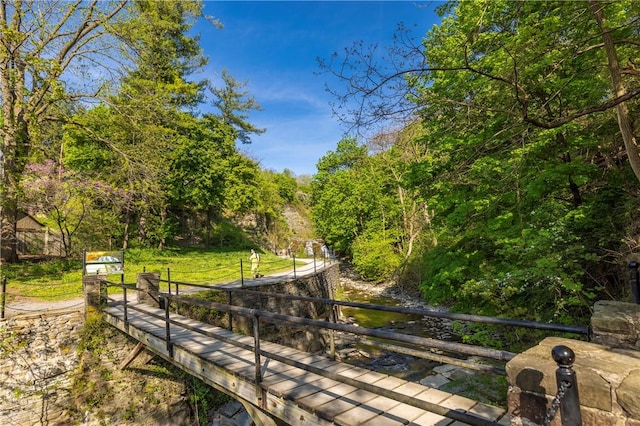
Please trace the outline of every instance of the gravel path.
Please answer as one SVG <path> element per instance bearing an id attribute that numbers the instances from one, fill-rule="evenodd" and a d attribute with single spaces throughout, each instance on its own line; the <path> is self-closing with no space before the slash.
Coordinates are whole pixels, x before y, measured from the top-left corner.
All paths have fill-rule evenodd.
<path id="1" fill-rule="evenodd" d="M 84 309 L 84 298 L 75 298 L 71 299 L 58 301 L 37 301 L 25 299 L 9 303 L 5 308 L 5 318 L 7 318 L 22 315 L 36 315 L 44 313 L 61 312 Z"/>

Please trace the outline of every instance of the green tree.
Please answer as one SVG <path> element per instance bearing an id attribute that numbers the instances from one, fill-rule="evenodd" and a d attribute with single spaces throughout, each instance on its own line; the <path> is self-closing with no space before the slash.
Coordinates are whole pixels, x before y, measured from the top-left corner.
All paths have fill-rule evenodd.
<path id="1" fill-rule="evenodd" d="M 286 169 L 281 173 L 277 173 L 273 174 L 273 178 L 278 188 L 278 192 L 281 198 L 287 202 L 292 203 L 297 200 L 296 199 L 298 187 L 298 184 L 291 170 Z"/>
<path id="2" fill-rule="evenodd" d="M 138 239 L 144 243 L 152 243 L 161 248 L 167 244 L 166 238 L 173 235 L 168 212 L 169 203 L 166 179 L 173 152 L 185 139 L 185 135 L 181 133 L 182 121 L 191 119 L 188 114 L 183 113 L 183 109 L 196 106 L 202 99 L 206 81 L 189 81 L 188 77 L 207 63 L 197 39 L 187 34 L 197 18 L 202 16 L 202 2 L 164 1 L 136 1 L 137 18 L 119 33 L 134 47 L 135 56 L 133 62 L 135 66 L 124 79 L 119 92 L 113 100 L 117 112 L 127 123 L 127 136 L 119 143 L 128 158 L 135 159 L 137 164 L 127 162 L 125 180 L 129 191 L 133 192 L 132 199 L 136 200 L 133 211 L 126 211 L 126 225 L 136 220 Z M 124 234 L 127 239 L 130 233 L 128 228 Z"/>
<path id="3" fill-rule="evenodd" d="M 57 230 L 60 236 L 66 256 L 79 255 L 82 250 L 76 245 L 76 241 L 83 241 L 93 247 L 90 242 L 103 240 L 107 238 L 111 241 L 118 238 L 117 216 L 113 215 L 103 214 L 98 217 L 95 212 L 103 208 L 100 204 L 107 200 L 111 202 L 122 198 L 122 194 L 112 187 L 104 185 L 101 181 L 87 179 L 85 175 L 77 172 L 70 172 L 51 160 L 46 160 L 42 163 L 31 163 L 26 167 L 23 180 L 24 194 L 22 204 L 24 208 L 48 226 Z"/>
<path id="4" fill-rule="evenodd" d="M 254 110 L 261 111 L 261 107 L 255 98 L 248 96 L 249 92 L 244 90 L 247 84 L 239 82 L 224 69 L 221 76 L 225 86 L 221 88 L 210 88 L 214 96 L 213 105 L 219 109 L 223 122 L 231 126 L 236 130 L 238 139 L 243 143 L 251 143 L 250 134 L 259 134 L 264 133 L 267 129 L 261 129 L 252 124 L 248 120 L 248 111 Z"/>
<path id="5" fill-rule="evenodd" d="M 355 138 L 345 138 L 338 143 L 336 151 L 330 152 L 320 159 L 317 165 L 318 173 L 313 177 L 311 202 L 313 222 L 316 230 L 334 250 L 345 255 L 351 255 L 351 244 L 363 229 L 366 212 L 363 208 L 361 202 L 369 196 L 360 190 L 363 183 L 354 176 L 357 165 L 366 159 L 367 154 L 366 147 L 359 145 Z"/>
<path id="6" fill-rule="evenodd" d="M 524 128 L 552 129 L 595 117 L 604 112 L 617 113 L 619 128 L 634 171 L 639 180 L 637 138 L 627 119 L 636 109 L 640 85 L 634 65 L 637 40 L 639 4 L 633 1 L 605 2 L 571 2 L 557 1 L 519 2 L 486 0 L 474 2 L 449 2 L 438 8 L 443 20 L 421 39 L 423 46 L 416 45 L 404 28 L 395 36 L 398 43 L 388 53 L 388 68 L 379 68 L 375 49 L 366 50 L 359 44 L 348 50 L 344 61 L 321 62 L 321 67 L 343 84 L 343 90 L 332 89 L 338 99 L 337 110 L 346 109 L 351 115 L 339 114 L 347 121 L 359 126 L 394 117 L 408 117 L 427 107 L 434 114 L 426 116 L 429 120 L 458 117 L 453 123 L 464 124 L 470 134 L 479 128 L 486 132 L 484 123 L 487 118 L 504 119 L 502 127 L 494 128 L 496 136 L 520 131 Z M 345 108 L 354 99 L 357 106 Z"/>
<path id="7" fill-rule="evenodd" d="M 86 216 L 88 208 L 88 193 L 91 189 L 86 184 L 53 163 L 49 160 L 43 164 L 29 164 L 24 173 L 25 200 L 24 205 L 33 213 L 46 219 L 44 223 L 59 231 L 66 256 L 70 255 L 72 251 L 72 237 L 80 227 Z"/>
<path id="8" fill-rule="evenodd" d="M 88 79 L 86 64 L 93 64 L 97 68 L 104 64 L 102 77 L 111 78 L 109 71 L 113 65 L 114 51 L 117 47 L 109 30 L 125 9 L 126 1 L 53 2 L 27 1 L 9 2 L 2 0 L 0 4 L 0 93 L 2 104 L 0 135 L 2 139 L 2 167 L 0 171 L 1 229 L 0 259 L 4 262 L 17 261 L 16 225 L 21 189 L 22 176 L 30 154 L 41 141 L 41 129 L 48 121 L 64 119 L 62 106 L 71 101 L 95 96 L 104 80 L 95 73 Z M 64 85 L 62 80 L 74 73 L 78 73 L 74 79 L 67 78 Z M 89 87 L 88 82 L 94 82 L 93 87 Z"/>
<path id="9" fill-rule="evenodd" d="M 205 217 L 204 222 L 205 231 L 204 239 L 206 248 L 211 244 L 212 223 L 222 220 L 225 216 L 245 213 L 256 206 L 259 191 L 256 179 L 258 172 L 257 164 L 240 154 L 235 147 L 235 132 L 233 128 L 222 121 L 219 117 L 209 114 L 198 120 L 193 116 L 191 120 L 183 119 L 184 127 L 180 132 L 183 136 L 173 151 L 167 181 L 173 209 L 194 216 L 203 213 Z"/>
<path id="10" fill-rule="evenodd" d="M 449 3 L 440 10 L 447 15 L 423 40 L 423 47 L 402 58 L 410 66 L 385 73 L 369 66 L 350 76 L 334 72 L 349 84 L 341 99 L 361 94 L 356 124 L 411 110 L 425 129 L 414 139 L 416 147 L 422 145 L 420 157 L 380 163 L 393 164 L 406 192 L 427 214 L 421 224 L 429 229 L 431 238 L 420 240 L 423 259 L 414 261 L 424 267 L 420 286 L 426 298 L 433 303 L 454 302 L 458 308 L 495 315 L 523 316 L 543 320 L 581 321 L 595 297 L 622 297 L 614 264 L 621 259 L 620 242 L 635 225 L 627 219 L 637 207 L 638 178 L 629 180 L 635 169 L 633 138 L 624 128 L 625 114 L 637 112 L 638 77 L 631 65 L 616 76 L 616 64 L 632 64 L 638 29 L 637 5 L 629 2 L 530 2 L 486 1 Z M 371 64 L 373 56 L 354 48 L 362 64 Z M 360 235 L 366 234 L 372 244 L 381 239 L 367 228 Z M 393 104 L 400 97 L 413 104 Z M 358 241 L 358 247 L 366 247 L 366 242 Z M 401 81 L 407 86 L 390 86 Z M 319 228 L 328 234 L 331 228 Z"/>
<path id="11" fill-rule="evenodd" d="M 517 309 L 528 306 L 527 315 L 538 319 L 583 317 L 596 293 L 602 293 L 602 282 L 595 278 L 595 263 L 614 248 L 623 223 L 600 209 L 604 190 L 620 175 L 609 167 L 598 168 L 598 157 L 614 156 L 619 147 L 602 129 L 612 127 L 612 106 L 623 100 L 611 96 L 608 71 L 602 46 L 590 44 L 600 35 L 595 21 L 582 3 L 550 2 L 523 3 L 501 2 L 462 2 L 425 40 L 425 56 L 431 71 L 408 80 L 421 91 L 416 100 L 425 122 L 433 124 L 439 138 L 428 142 L 443 162 L 439 166 L 444 173 L 429 182 L 432 187 L 447 187 L 447 192 L 425 193 L 435 210 L 440 232 L 438 248 L 428 253 L 428 278 L 423 284 L 424 293 L 442 300 L 456 299 L 462 306 L 478 306 L 478 300 L 484 301 L 483 308 L 488 314 L 524 314 Z M 619 6 L 611 5 L 623 35 L 630 21 L 614 11 Z M 439 117 L 447 117 L 445 133 Z"/>
<path id="12" fill-rule="evenodd" d="M 206 82 L 187 81 L 188 75 L 206 63 L 196 38 L 186 35 L 196 19 L 201 16 L 202 6 L 200 2 L 167 1 L 163 2 L 141 1 L 132 5 L 134 17 L 118 28 L 118 36 L 131 47 L 130 68 L 117 90 L 108 100 L 109 107 L 99 106 L 78 116 L 76 122 L 83 125 L 68 132 L 69 156 L 67 163 L 91 173 L 100 175 L 105 182 L 118 187 L 127 194 L 126 202 L 119 205 L 123 226 L 121 247 L 128 248 L 130 236 L 136 235 L 140 244 L 162 246 L 175 230 L 167 210 L 170 204 L 167 178 L 174 153 L 178 146 L 189 141 L 190 123 L 194 118 L 184 110 L 195 106 L 202 98 Z M 86 161 L 97 153 L 101 159 L 99 163 L 94 159 Z"/>
<path id="13" fill-rule="evenodd" d="M 356 270 L 368 279 L 381 280 L 400 277 L 413 254 L 414 244 L 425 239 L 425 230 L 429 232 L 430 216 L 426 203 L 416 188 L 407 185 L 410 168 L 425 158 L 424 145 L 418 142 L 421 128 L 418 122 L 399 131 L 380 132 L 365 146 L 357 146 L 354 139 L 339 142 L 337 150 L 322 158 L 318 165 L 319 172 L 313 182 L 312 198 L 314 221 L 318 231 L 332 247 L 352 256 L 352 262 Z"/>

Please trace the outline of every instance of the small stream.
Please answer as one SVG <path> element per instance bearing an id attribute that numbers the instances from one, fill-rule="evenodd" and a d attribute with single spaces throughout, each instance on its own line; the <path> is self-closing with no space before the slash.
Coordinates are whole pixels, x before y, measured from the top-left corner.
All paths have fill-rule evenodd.
<path id="1" fill-rule="evenodd" d="M 379 311 L 359 308 L 341 307 L 342 317 L 349 323 L 356 324 L 362 327 L 398 332 L 423 337 L 452 341 L 458 340 L 451 330 L 451 326 L 448 321 L 438 318 L 425 317 L 421 315 Z M 434 361 L 383 351 L 362 343 L 343 350 L 344 361 L 353 364 L 411 381 L 418 381 L 432 374 L 432 369 L 440 364 Z M 342 280 L 336 296 L 337 300 L 388 306 L 404 306 L 402 301 L 392 297 L 370 291 L 366 285 L 350 285 L 351 280 Z"/>
<path id="2" fill-rule="evenodd" d="M 507 383 L 505 378 L 440 363 L 434 361 L 386 351 L 358 342 L 340 347 L 338 351 L 342 361 L 347 363 L 429 386 L 494 405 L 506 407 Z M 412 314 L 406 314 L 357 308 L 341 307 L 343 321 L 363 327 L 379 329 L 447 341 L 456 342 L 462 341 L 453 331 L 449 320 Z M 414 307 L 424 307 L 421 300 L 409 300 L 405 297 L 393 297 L 394 291 L 382 291 L 368 283 L 360 282 L 351 278 L 341 278 L 340 287 L 336 295 L 337 300 L 388 306 Z M 450 357 L 466 358 L 465 356 L 448 353 Z"/>

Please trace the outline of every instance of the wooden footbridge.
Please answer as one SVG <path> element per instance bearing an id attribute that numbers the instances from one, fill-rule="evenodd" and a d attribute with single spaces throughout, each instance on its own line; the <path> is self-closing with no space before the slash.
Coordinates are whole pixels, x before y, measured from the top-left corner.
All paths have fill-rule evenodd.
<path id="1" fill-rule="evenodd" d="M 124 304 L 112 303 L 104 312 L 108 322 L 137 340 L 149 350 L 217 389 L 230 395 L 242 402 L 254 419 L 264 424 L 280 424 L 274 418 L 291 425 L 416 425 L 449 425 L 457 421 L 461 424 L 491 424 L 503 418 L 506 410 L 393 377 L 265 341 L 255 342 L 253 337 L 238 334 L 172 313 L 166 322 L 165 310 L 138 303 L 129 303 L 126 322 Z M 414 398 L 413 405 L 399 401 Z"/>
<path id="2" fill-rule="evenodd" d="M 138 341 L 138 350 L 144 348 L 241 402 L 258 425 L 385 425 L 509 425 L 510 418 L 505 409 L 488 405 L 463 397 L 335 360 L 335 333 L 354 333 L 367 342 L 408 354 L 466 366 L 465 361 L 444 356 L 450 351 L 508 361 L 514 354 L 507 352 L 365 328 L 337 322 L 335 315 L 337 301 L 298 296 L 267 294 L 271 297 L 328 304 L 328 321 L 300 317 L 228 304 L 216 303 L 164 292 L 144 290 L 153 298 L 140 297 L 140 286 L 117 284 L 124 289 L 123 298 L 108 298 L 104 292 L 104 281 L 100 281 L 101 296 L 91 296 L 91 283 L 85 285 L 88 305 L 100 305 L 107 322 Z M 270 324 L 283 324 L 303 330 L 319 330 L 329 336 L 330 350 L 327 356 L 312 354 L 268 341 L 260 337 L 261 329 Z M 220 327 L 197 321 L 176 313 L 177 306 L 193 305 L 223 313 L 229 317 L 228 327 Z M 233 318 L 243 317 L 253 333 L 242 334 L 232 331 Z M 131 290 L 136 290 L 139 301 L 129 302 Z M 225 291 L 252 292 L 244 287 Z M 484 365 L 478 368 L 491 370 L 496 368 Z M 377 307 L 386 310 L 392 307 Z"/>

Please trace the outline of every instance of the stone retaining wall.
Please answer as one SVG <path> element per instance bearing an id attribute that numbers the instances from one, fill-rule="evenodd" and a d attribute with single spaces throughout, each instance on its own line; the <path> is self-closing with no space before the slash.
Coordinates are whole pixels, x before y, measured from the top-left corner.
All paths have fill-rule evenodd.
<path id="1" fill-rule="evenodd" d="M 85 324 L 84 311 L 68 311 L 15 317 L 0 324 L 0 425 L 12 426 L 51 425 L 61 426 L 74 425 L 92 426 L 132 424 L 162 426 L 192 426 L 194 420 L 188 399 L 188 389 L 179 377 L 173 375 L 163 367 L 162 361 L 150 362 L 152 356 L 146 353 L 140 354 L 128 370 L 121 370 L 117 367 L 131 353 L 137 342 L 114 328 L 93 323 L 92 338 L 100 341 L 99 350 L 81 352 L 79 345 Z"/>
<path id="2" fill-rule="evenodd" d="M 339 283 L 339 264 L 334 264 L 311 276 L 296 279 L 274 284 L 256 285 L 246 288 L 253 291 L 328 299 L 333 299 Z M 294 316 L 329 321 L 329 307 L 326 303 L 291 300 L 284 300 L 276 297 L 254 296 L 244 293 L 233 296 L 232 304 L 238 306 Z M 315 353 L 323 350 L 328 344 L 326 335 L 322 334 L 317 330 L 307 327 L 303 328 L 263 322 L 260 331 L 262 338 L 308 352 Z M 250 318 L 235 315 L 233 319 L 233 330 L 241 330 L 246 334 L 252 335 L 252 322 Z"/>
<path id="3" fill-rule="evenodd" d="M 600 301 L 595 303 L 594 308 L 594 313 L 591 320 L 592 334 L 592 341 L 598 343 L 620 349 L 631 349 L 636 351 L 640 351 L 640 305 L 629 303 L 609 301 Z"/>
<path id="4" fill-rule="evenodd" d="M 0 324 L 0 384 L 0 424 L 7 425 L 65 424 L 63 416 L 72 392 L 73 373 L 79 362 L 76 344 L 79 339 L 84 320 L 82 311 L 61 312 L 12 318 Z"/>

